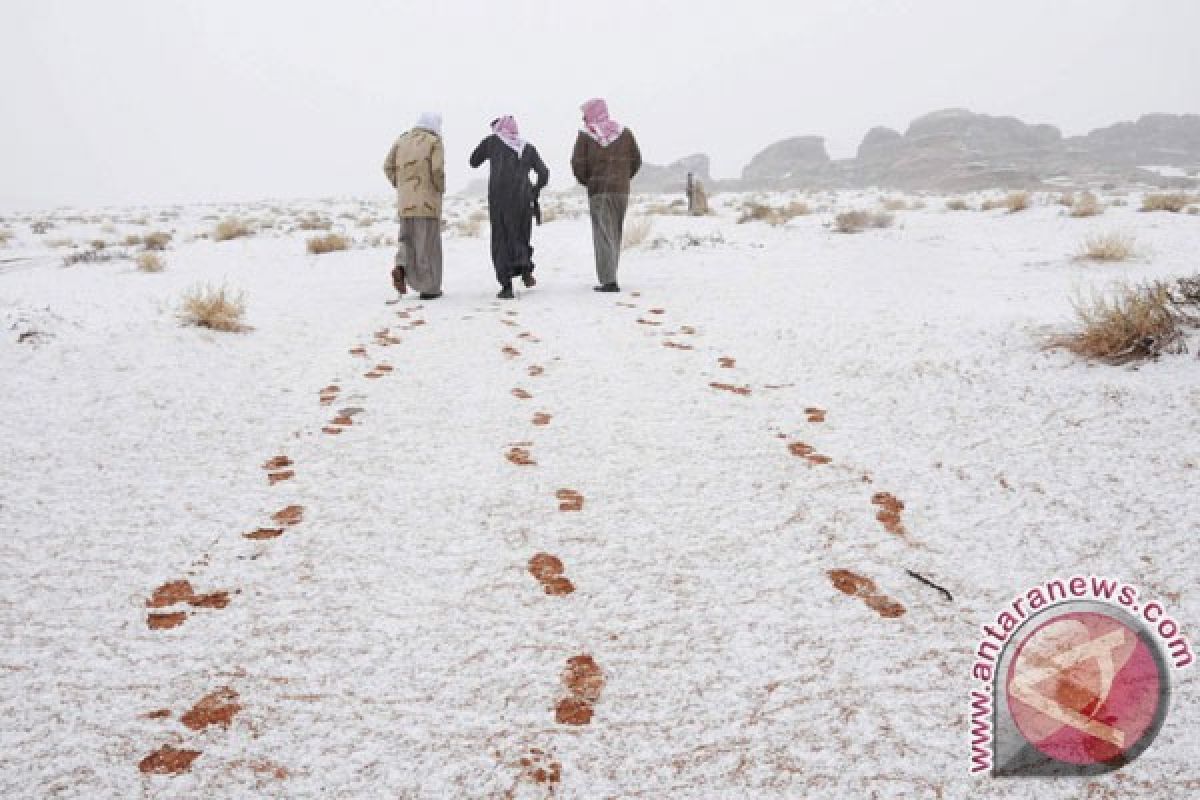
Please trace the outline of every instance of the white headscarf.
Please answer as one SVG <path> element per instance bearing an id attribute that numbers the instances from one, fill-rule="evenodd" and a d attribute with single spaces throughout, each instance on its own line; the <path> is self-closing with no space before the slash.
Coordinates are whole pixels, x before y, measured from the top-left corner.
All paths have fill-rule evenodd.
<path id="1" fill-rule="evenodd" d="M 442 128 L 442 114 L 435 112 L 422 112 L 419 116 L 415 127 L 429 131 L 441 136 Z"/>

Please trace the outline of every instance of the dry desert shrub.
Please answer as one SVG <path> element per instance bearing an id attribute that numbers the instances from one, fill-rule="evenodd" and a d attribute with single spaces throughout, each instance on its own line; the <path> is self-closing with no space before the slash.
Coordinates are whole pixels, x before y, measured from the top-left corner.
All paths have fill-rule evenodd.
<path id="1" fill-rule="evenodd" d="M 57 237 L 45 240 L 46 246 L 53 248 L 74 247 L 75 245 L 73 239 L 66 237 Z"/>
<path id="2" fill-rule="evenodd" d="M 214 287 L 207 285 L 197 285 L 186 291 L 181 302 L 180 317 L 184 324 L 207 328 L 218 331 L 229 332 L 238 332 L 247 330 L 242 321 L 245 311 L 245 301 L 243 292 L 234 292 L 224 286 Z"/>
<path id="3" fill-rule="evenodd" d="M 172 238 L 173 234 L 161 231 L 156 231 L 142 236 L 142 244 L 145 249 L 152 251 L 160 251 L 165 250 Z"/>
<path id="4" fill-rule="evenodd" d="M 982 202 L 980 206 L 980 211 L 990 211 L 1007 207 L 1007 203 L 1006 198 L 989 197 Z"/>
<path id="5" fill-rule="evenodd" d="M 253 234 L 253 230 L 248 223 L 241 219 L 236 217 L 229 217 L 220 221 L 216 226 L 212 236 L 215 241 L 225 241 L 237 238 L 250 236 Z"/>
<path id="6" fill-rule="evenodd" d="M 870 228 L 888 228 L 894 223 L 894 215 L 887 212 L 871 212 L 858 210 L 837 213 L 834 222 L 834 229 L 841 233 L 858 233 Z"/>
<path id="7" fill-rule="evenodd" d="M 1119 364 L 1141 359 L 1153 358 L 1165 352 L 1179 352 L 1183 349 L 1182 317 L 1179 312 L 1169 285 L 1160 281 L 1152 284 L 1118 286 L 1109 295 L 1095 294 L 1089 299 L 1075 301 L 1074 308 L 1079 328 L 1073 332 L 1053 337 L 1047 344 L 1051 347 L 1062 347 L 1079 356 Z"/>
<path id="8" fill-rule="evenodd" d="M 1069 216 L 1076 218 L 1083 218 L 1096 216 L 1104 212 L 1104 207 L 1100 204 L 1096 195 L 1090 192 L 1084 192 L 1079 197 L 1074 199 L 1070 207 Z"/>
<path id="9" fill-rule="evenodd" d="M 29 224 L 31 232 L 38 235 L 44 234 L 49 230 L 53 228 L 54 224 L 48 220 L 36 220 Z"/>
<path id="10" fill-rule="evenodd" d="M 968 211 L 971 207 L 963 198 L 951 198 L 945 202 L 946 209 L 950 211 Z"/>
<path id="11" fill-rule="evenodd" d="M 346 237 L 333 233 L 326 234 L 328 235 L 313 237 L 308 239 L 306 244 L 307 250 L 310 254 L 321 254 L 348 249 L 350 245 L 349 241 Z"/>
<path id="12" fill-rule="evenodd" d="M 1009 213 L 1015 213 L 1030 209 L 1032 201 L 1030 193 L 1026 191 L 1016 191 L 1010 193 L 1005 199 L 1004 204 Z"/>
<path id="13" fill-rule="evenodd" d="M 741 224 L 753 221 L 762 221 L 774 226 L 784 225 L 795 217 L 811 214 L 811 209 L 805 201 L 795 200 L 782 207 L 777 207 L 754 201 L 750 201 L 742 205 L 740 214 L 737 223 Z"/>
<path id="14" fill-rule="evenodd" d="M 1119 232 L 1111 232 L 1104 234 L 1098 234 L 1090 237 L 1083 242 L 1077 255 L 1077 259 L 1105 262 L 1119 262 L 1133 258 L 1136 253 L 1136 240 L 1132 235 Z"/>
<path id="15" fill-rule="evenodd" d="M 1200 215 L 1200 206 L 1192 206 L 1187 209 L 1187 213 L 1190 215 Z"/>
<path id="16" fill-rule="evenodd" d="M 900 197 L 885 198 L 881 204 L 886 211 L 893 212 L 913 210 L 917 207 L 916 202 L 910 203 L 906 198 Z"/>
<path id="17" fill-rule="evenodd" d="M 356 223 L 358 227 L 364 227 L 362 228 L 372 227 L 377 221 L 374 217 L 367 215 L 359 218 Z"/>
<path id="18" fill-rule="evenodd" d="M 1141 212 L 1162 211 L 1177 213 L 1190 204 L 1191 200 L 1186 194 L 1179 192 L 1173 193 L 1147 194 L 1142 198 Z"/>
<path id="19" fill-rule="evenodd" d="M 1074 194 L 1069 191 L 1065 191 L 1059 195 L 1059 196 L 1055 201 L 1058 205 L 1070 208 L 1074 206 L 1076 201 Z"/>
<path id="20" fill-rule="evenodd" d="M 6 229 L 0 229 L 0 246 L 5 246 L 13 236 L 13 231 Z"/>
<path id="21" fill-rule="evenodd" d="M 163 259 L 155 252 L 144 251 L 138 254 L 136 261 L 137 267 L 140 271 L 150 273 L 155 273 L 163 271 L 165 265 Z"/>
<path id="22" fill-rule="evenodd" d="M 296 221 L 296 227 L 300 230 L 322 230 L 327 231 L 332 228 L 332 221 L 322 217 L 314 212 L 300 216 Z"/>
<path id="23" fill-rule="evenodd" d="M 647 242 L 654 226 L 650 217 L 642 216 L 635 216 L 628 220 L 623 230 L 621 250 L 633 249 L 641 246 Z"/>

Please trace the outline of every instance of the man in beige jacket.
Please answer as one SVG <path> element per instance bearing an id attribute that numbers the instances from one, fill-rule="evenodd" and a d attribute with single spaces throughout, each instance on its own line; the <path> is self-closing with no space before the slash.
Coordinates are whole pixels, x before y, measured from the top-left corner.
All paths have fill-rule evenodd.
<path id="1" fill-rule="evenodd" d="M 441 212 L 445 188 L 444 151 L 441 135 L 441 114 L 426 112 L 421 114 L 415 127 L 398 138 L 390 150 L 384 163 L 384 173 L 397 192 L 399 228 L 398 245 L 392 277 L 398 296 L 388 303 L 397 303 L 409 285 L 418 292 L 421 299 L 430 300 L 441 296 L 442 270 Z"/>

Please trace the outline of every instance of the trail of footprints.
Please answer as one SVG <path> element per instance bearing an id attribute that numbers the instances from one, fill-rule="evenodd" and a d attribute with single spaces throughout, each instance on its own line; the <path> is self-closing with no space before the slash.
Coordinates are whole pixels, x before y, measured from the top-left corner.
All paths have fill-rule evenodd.
<path id="1" fill-rule="evenodd" d="M 605 682 L 604 673 L 591 654 L 582 653 L 568 659 L 562 678 L 564 693 L 554 707 L 555 723 L 567 726 L 585 726 L 591 723 Z M 561 559 L 552 553 L 538 551 L 528 559 L 526 570 L 547 597 L 560 598 L 573 594 L 576 589 Z M 516 764 L 521 768 L 516 780 L 540 787 L 550 796 L 554 796 L 562 778 L 562 766 L 547 750 L 532 748 Z M 508 444 L 503 457 L 517 468 L 536 467 L 537 462 L 533 454 L 534 441 L 525 440 Z M 584 511 L 585 496 L 574 488 L 561 488 L 554 492 L 558 510 L 563 513 L 578 513 Z M 548 411 L 540 410 L 533 413 L 530 423 L 538 429 L 551 425 L 554 416 Z M 521 347 L 515 343 L 503 345 L 500 352 L 506 360 L 513 361 L 522 357 Z M 519 385 L 509 392 L 519 402 L 534 400 L 534 393 Z M 545 368 L 539 364 L 528 364 L 523 371 L 530 379 L 545 375 Z M 517 311 L 506 311 L 499 321 L 507 327 L 518 328 Z M 517 340 L 533 345 L 540 342 L 539 338 L 528 330 L 517 333 Z"/>
<path id="2" fill-rule="evenodd" d="M 846 594 L 857 597 L 885 618 L 895 618 L 903 615 L 907 609 L 901 604 L 878 592 L 874 582 L 865 577 L 844 569 L 836 569 L 829 573 L 835 588 Z M 903 502 L 889 492 L 876 492 L 870 502 L 878 508 L 876 518 L 887 532 L 901 537 L 907 533 L 902 521 Z M 803 460 L 811 467 L 825 466 L 832 462 L 832 458 L 817 451 L 814 446 L 781 433 L 776 436 L 786 441 L 789 453 Z M 636 317 L 635 324 L 657 329 L 665 325 L 666 308 L 655 307 Z M 751 386 L 712 380 L 708 385 L 712 389 L 743 397 L 753 395 Z M 804 410 L 807 423 L 815 425 L 826 422 L 827 410 L 817 407 L 808 407 Z M 695 350 L 692 345 L 682 343 L 673 338 L 665 338 L 662 343 L 665 348 L 684 351 Z M 724 355 L 716 358 L 717 369 L 736 369 L 737 362 L 735 357 Z M 662 331 L 665 337 L 696 334 L 696 329 L 689 325 L 681 325 L 678 331 Z M 636 302 L 617 301 L 616 306 L 636 311 L 640 308 Z M 764 389 L 790 388 L 794 384 L 763 384 Z M 640 297 L 640 293 L 634 292 L 631 297 Z M 864 482 L 870 482 L 869 476 L 864 476 Z"/>
<path id="3" fill-rule="evenodd" d="M 148 628 L 153 631 L 167 631 L 181 627 L 192 615 L 225 609 L 240 590 L 218 589 L 198 593 L 189 579 L 175 579 L 159 585 L 146 601 Z M 186 731 L 201 732 L 213 726 L 227 730 L 243 706 L 237 690 L 226 686 L 207 693 L 179 717 L 179 722 Z M 143 774 L 178 775 L 187 772 L 202 754 L 202 750 L 164 744 L 143 758 L 137 766 Z M 278 539 L 304 521 L 305 509 L 303 505 L 289 504 L 272 513 L 263 525 L 240 535 L 246 541 L 263 543 Z M 296 478 L 296 466 L 291 457 L 281 454 L 272 457 L 262 464 L 269 488 Z M 327 435 L 338 435 L 355 425 L 355 418 L 366 411 L 361 407 L 347 406 L 339 409 L 320 430 Z M 289 776 L 285 767 L 267 762 L 239 762 L 229 765 L 249 768 L 259 777 L 268 776 L 281 781 Z M 331 383 L 318 391 L 319 407 L 332 407 L 343 393 L 340 384 Z M 402 339 L 386 327 L 373 332 L 372 344 L 381 349 L 401 344 Z M 406 321 L 401 330 L 412 330 L 426 324 L 423 319 L 413 318 L 414 313 L 423 309 L 420 305 L 398 312 L 397 317 Z M 364 373 L 364 379 L 377 380 L 393 372 L 395 367 L 385 361 L 379 361 Z M 159 709 L 140 715 L 145 720 L 171 720 L 172 712 L 168 709 Z M 370 359 L 367 345 L 356 345 L 348 351 L 355 358 Z M 209 558 L 206 554 L 191 564 L 194 569 L 208 566 Z"/>

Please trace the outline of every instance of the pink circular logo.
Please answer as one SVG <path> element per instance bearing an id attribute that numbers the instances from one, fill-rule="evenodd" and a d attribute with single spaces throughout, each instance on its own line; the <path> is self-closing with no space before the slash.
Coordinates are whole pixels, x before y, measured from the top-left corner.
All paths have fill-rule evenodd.
<path id="1" fill-rule="evenodd" d="M 1080 765 L 1123 763 L 1136 757 L 1156 734 L 1167 678 L 1149 646 L 1137 631 L 1115 618 L 1101 612 L 1077 611 L 1058 615 L 1038 626 L 1020 643 L 1009 666 L 1005 688 L 1010 713 L 1019 731 L 1037 750 L 1056 761 Z"/>

